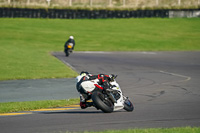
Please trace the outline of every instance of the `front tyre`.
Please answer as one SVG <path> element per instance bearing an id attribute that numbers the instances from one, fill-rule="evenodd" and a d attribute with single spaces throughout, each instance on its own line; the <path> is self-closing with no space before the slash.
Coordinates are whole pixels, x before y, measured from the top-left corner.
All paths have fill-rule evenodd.
<path id="1" fill-rule="evenodd" d="M 134 107 L 130 100 L 127 98 L 124 102 L 124 109 L 129 112 L 132 112 L 134 109 Z"/>
<path id="2" fill-rule="evenodd" d="M 113 112 L 114 108 L 114 104 L 111 102 L 112 101 L 106 98 L 105 97 L 103 93 L 98 91 L 94 91 L 96 92 L 93 92 L 92 97 L 93 102 L 96 107 L 100 109 L 105 113 L 109 113 Z"/>

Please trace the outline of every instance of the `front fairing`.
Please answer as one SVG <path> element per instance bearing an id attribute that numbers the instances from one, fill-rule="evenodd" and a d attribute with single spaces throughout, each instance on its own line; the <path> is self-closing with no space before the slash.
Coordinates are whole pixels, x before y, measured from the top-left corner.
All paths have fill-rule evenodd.
<path id="1" fill-rule="evenodd" d="M 114 103 L 114 111 L 119 110 L 124 108 L 124 103 L 122 91 L 119 85 L 116 81 L 111 82 L 109 83 L 114 86 L 114 87 L 111 89 L 116 90 L 119 92 L 120 96 L 120 97 L 117 101 L 117 103 Z"/>

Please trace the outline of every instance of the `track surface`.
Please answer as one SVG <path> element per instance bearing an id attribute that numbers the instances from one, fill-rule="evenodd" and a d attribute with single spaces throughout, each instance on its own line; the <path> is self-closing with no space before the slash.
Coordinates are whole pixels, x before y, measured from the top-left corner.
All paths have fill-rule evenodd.
<path id="1" fill-rule="evenodd" d="M 10 102 L 29 101 L 48 100 L 55 100 L 75 98 L 79 97 L 77 92 L 74 88 L 76 82 L 74 78 L 72 79 L 40 79 L 20 80 L 16 80 L 0 81 L 0 102 Z"/>
<path id="2" fill-rule="evenodd" d="M 200 77 L 200 52 L 124 52 L 108 53 L 76 52 L 66 58 L 63 53 L 54 53 L 54 55 L 65 63 L 70 65 L 78 71 L 86 70 L 94 74 L 101 73 L 113 73 L 118 75 L 117 80 L 121 86 L 122 90 L 126 96 L 128 96 L 135 105 L 135 110 L 132 112 L 121 111 L 108 114 L 103 113 L 93 108 L 89 108 L 84 110 L 79 109 L 62 111 L 40 112 L 34 114 L 17 116 L 0 117 L 0 126 L 1 132 L 6 133 L 14 132 L 19 133 L 27 132 L 31 133 L 36 132 L 75 131 L 92 131 L 112 129 L 142 128 L 155 127 L 169 127 L 192 126 L 200 126 L 200 88 L 199 90 L 200 85 L 199 81 Z"/>
<path id="3" fill-rule="evenodd" d="M 74 78 L 71 79 L 67 78 L 69 79 L 64 78 L 66 79 L 40 79 L 20 80 L 16 80 L 0 81 L 0 102 L 10 102 L 29 101 L 48 100 L 56 100 L 65 99 L 76 98 L 78 97 L 78 93 L 77 92 L 74 88 L 76 82 Z"/>

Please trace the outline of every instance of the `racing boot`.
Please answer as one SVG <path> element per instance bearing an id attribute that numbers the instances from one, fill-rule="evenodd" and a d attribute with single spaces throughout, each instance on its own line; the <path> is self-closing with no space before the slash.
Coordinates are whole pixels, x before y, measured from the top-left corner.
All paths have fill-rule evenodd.
<path id="1" fill-rule="evenodd" d="M 83 109 L 87 108 L 86 102 L 80 102 L 80 106 L 82 110 Z"/>
<path id="2" fill-rule="evenodd" d="M 93 106 L 93 103 L 91 102 L 80 102 L 80 105 L 81 109 L 85 109 L 85 108 Z"/>

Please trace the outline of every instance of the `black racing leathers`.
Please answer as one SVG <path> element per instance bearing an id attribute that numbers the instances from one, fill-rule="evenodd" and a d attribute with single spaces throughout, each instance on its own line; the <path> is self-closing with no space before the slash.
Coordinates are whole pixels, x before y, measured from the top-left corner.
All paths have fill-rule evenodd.
<path id="1" fill-rule="evenodd" d="M 75 44 L 75 40 L 71 39 L 67 39 L 69 40 L 65 42 L 64 48 L 67 49 L 68 49 L 67 45 L 70 43 L 73 43 L 73 45 L 72 49 L 74 50 Z"/>

